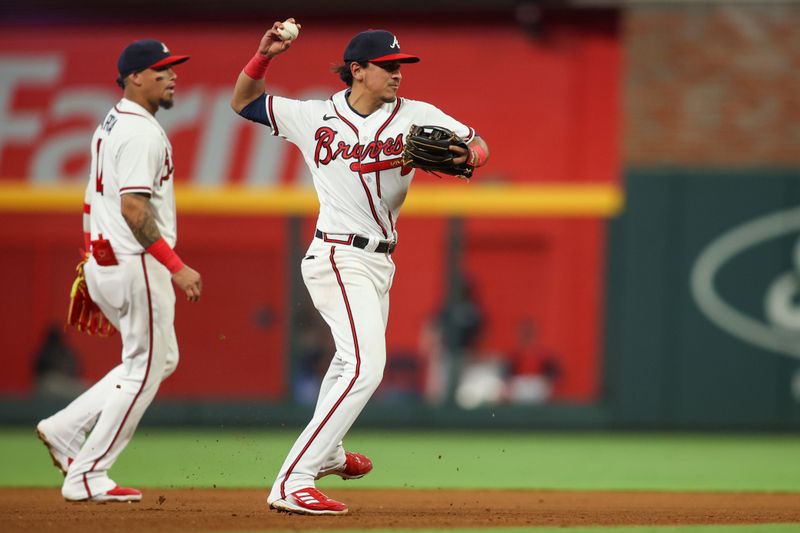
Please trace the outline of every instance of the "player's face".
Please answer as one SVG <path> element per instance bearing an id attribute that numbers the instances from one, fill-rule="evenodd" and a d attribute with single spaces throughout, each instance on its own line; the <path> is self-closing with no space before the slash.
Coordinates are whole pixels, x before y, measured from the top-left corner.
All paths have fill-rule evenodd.
<path id="1" fill-rule="evenodd" d="M 369 63 L 365 71 L 364 83 L 368 91 L 376 96 L 385 103 L 390 103 L 396 100 L 398 91 L 402 78 L 400 71 L 401 65 L 397 62 L 388 62 L 384 63 Z"/>
<path id="2" fill-rule="evenodd" d="M 156 108 L 160 107 L 165 109 L 169 109 L 173 106 L 177 75 L 171 67 L 156 69 L 148 69 L 142 72 L 144 82 L 142 87 L 145 92 L 146 99 Z"/>

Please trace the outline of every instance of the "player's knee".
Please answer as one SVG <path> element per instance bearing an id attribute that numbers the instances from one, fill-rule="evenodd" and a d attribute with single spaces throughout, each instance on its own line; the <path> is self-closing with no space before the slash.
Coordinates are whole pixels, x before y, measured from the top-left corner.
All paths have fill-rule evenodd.
<path id="1" fill-rule="evenodd" d="M 373 391 L 378 388 L 382 380 L 385 366 L 385 361 L 362 361 L 361 374 L 359 381 L 361 381 L 361 385 L 365 388 Z"/>
<path id="2" fill-rule="evenodd" d="M 178 365 L 179 359 L 177 350 L 174 354 L 168 354 L 168 357 L 166 359 L 162 376 L 162 380 L 170 376 L 176 369 Z"/>
<path id="3" fill-rule="evenodd" d="M 167 355 L 164 359 L 164 369 L 161 375 L 161 379 L 162 381 L 168 378 L 175 370 L 178 366 L 178 362 L 180 358 L 177 346 L 167 351 Z"/>

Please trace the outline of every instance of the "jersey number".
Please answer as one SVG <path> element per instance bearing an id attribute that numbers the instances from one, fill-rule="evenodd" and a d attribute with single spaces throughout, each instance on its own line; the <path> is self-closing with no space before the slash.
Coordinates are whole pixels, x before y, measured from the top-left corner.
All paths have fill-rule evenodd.
<path id="1" fill-rule="evenodd" d="M 102 195 L 104 191 L 103 184 L 103 175 L 102 162 L 101 151 L 102 139 L 98 139 L 96 147 L 96 174 L 95 178 L 96 184 L 96 192 Z"/>

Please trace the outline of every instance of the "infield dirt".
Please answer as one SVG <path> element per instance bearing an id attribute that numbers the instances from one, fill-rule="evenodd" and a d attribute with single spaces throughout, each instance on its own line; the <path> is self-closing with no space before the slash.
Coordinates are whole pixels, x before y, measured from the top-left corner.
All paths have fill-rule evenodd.
<path id="1" fill-rule="evenodd" d="M 61 498 L 59 489 L 0 488 L 0 531 L 48 531 L 89 533 L 114 531 L 141 532 L 197 532 L 271 530 L 343 530 L 381 528 L 450 528 L 463 527 L 665 525 L 710 524 L 800 523 L 800 493 L 721 493 L 597 492 L 507 490 L 324 490 L 330 496 L 349 504 L 350 515 L 323 517 L 291 515 L 268 510 L 265 490 L 195 489 L 146 489 L 140 503 L 67 503 Z"/>

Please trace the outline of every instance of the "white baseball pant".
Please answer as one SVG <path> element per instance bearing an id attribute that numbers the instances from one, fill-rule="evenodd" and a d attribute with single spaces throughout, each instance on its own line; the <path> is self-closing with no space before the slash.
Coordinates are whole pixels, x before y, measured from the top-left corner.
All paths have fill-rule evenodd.
<path id="1" fill-rule="evenodd" d="M 322 470 L 343 465 L 345 458 L 342 440 L 382 380 L 386 357 L 385 334 L 389 309 L 389 294 L 395 270 L 391 255 L 366 251 L 352 246 L 327 243 L 314 238 L 301 265 L 304 281 L 314 304 L 331 329 L 336 348 L 336 352 L 321 385 L 320 392 L 313 417 L 296 441 L 281 468 L 268 498 L 269 504 L 298 490 L 314 486 L 315 477 Z"/>
<path id="2" fill-rule="evenodd" d="M 69 500 L 86 499 L 114 488 L 116 484 L 108 476 L 108 471 L 130 440 L 141 418 L 153 399 L 161 382 L 175 370 L 179 356 L 173 324 L 174 318 L 175 295 L 169 271 L 149 254 L 120 256 L 116 266 L 100 266 L 91 258 L 85 267 L 87 284 L 91 297 L 120 332 L 122 340 L 122 363 L 66 407 L 45 421 L 49 440 L 74 458 L 62 486 L 62 495 Z"/>

